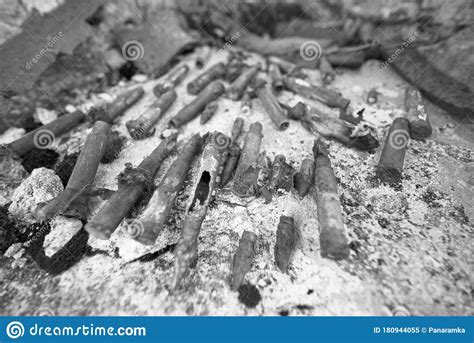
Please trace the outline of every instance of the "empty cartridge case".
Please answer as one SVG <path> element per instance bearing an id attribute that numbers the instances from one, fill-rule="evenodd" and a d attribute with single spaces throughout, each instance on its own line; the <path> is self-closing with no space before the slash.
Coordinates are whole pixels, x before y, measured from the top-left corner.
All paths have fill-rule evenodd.
<path id="1" fill-rule="evenodd" d="M 378 91 L 377 93 L 376 89 L 372 89 L 368 92 L 367 99 L 367 103 L 370 104 L 375 104 L 378 100 Z"/>
<path id="2" fill-rule="evenodd" d="M 186 65 L 182 65 L 175 68 L 168 73 L 165 78 L 161 81 L 153 88 L 153 92 L 159 99 L 163 94 L 172 90 L 185 78 L 190 68 Z"/>
<path id="3" fill-rule="evenodd" d="M 394 183 L 400 180 L 402 176 L 404 161 L 406 150 L 410 138 L 409 129 L 409 123 L 407 119 L 399 117 L 394 120 L 389 130 L 380 158 L 379 162 L 376 168 L 376 175 L 381 181 L 389 183 Z"/>
<path id="4" fill-rule="evenodd" d="M 311 159 L 303 159 L 301 164 L 300 171 L 294 175 L 294 187 L 301 198 L 307 195 L 310 189 L 313 184 L 314 166 L 314 161 Z"/>
<path id="5" fill-rule="evenodd" d="M 285 114 L 273 92 L 270 86 L 263 81 L 259 80 L 258 84 L 259 82 L 257 93 L 260 100 L 265 110 L 268 114 L 279 130 L 286 130 L 289 126 L 289 122 Z"/>
<path id="6" fill-rule="evenodd" d="M 133 238 L 139 242 L 149 245 L 153 245 L 161 232 L 168 218 L 171 209 L 179 192 L 182 188 L 186 177 L 193 161 L 195 157 L 198 153 L 202 142 L 200 135 L 196 134 L 185 144 L 175 161 L 171 165 L 160 183 L 155 190 L 146 207 L 138 219 L 141 224 L 143 229 L 140 235 L 135 235 Z"/>
<path id="7" fill-rule="evenodd" d="M 175 100 L 177 96 L 175 90 L 170 90 L 162 95 L 151 105 L 149 109 L 144 112 L 141 116 L 136 119 L 131 120 L 126 122 L 126 126 L 129 133 L 132 138 L 136 140 L 146 138 L 154 134 L 155 129 L 151 129 L 159 120 Z"/>
<path id="8" fill-rule="evenodd" d="M 272 87 L 274 91 L 279 92 L 283 90 L 284 89 L 283 78 L 280 69 L 278 65 L 274 63 L 270 63 L 268 68 L 268 72 L 270 76 L 271 80 Z"/>
<path id="9" fill-rule="evenodd" d="M 335 259 L 335 260 L 347 258 L 349 255 L 349 246 L 344 224 L 341 205 L 339 199 L 337 183 L 326 148 L 321 140 L 317 139 L 314 144 L 313 151 L 315 160 L 314 183 L 316 190 L 316 198 L 319 227 L 321 256 L 327 258 Z"/>
<path id="10" fill-rule="evenodd" d="M 336 74 L 330 63 L 324 55 L 322 55 L 319 60 L 319 69 L 323 83 L 327 85 L 331 83 L 335 80 Z"/>
<path id="11" fill-rule="evenodd" d="M 278 267 L 282 272 L 286 273 L 288 268 L 289 263 L 295 247 L 297 239 L 297 235 L 296 230 L 294 225 L 294 221 L 293 217 L 281 216 L 278 226 L 276 236 L 277 234 L 276 242 L 274 250 L 275 261 Z"/>
<path id="12" fill-rule="evenodd" d="M 244 231 L 239 242 L 239 245 L 235 255 L 234 255 L 232 267 L 232 275 L 231 288 L 235 291 L 239 289 L 239 288 L 244 282 L 246 274 L 250 271 L 253 260 L 256 254 L 255 247 L 257 236 L 256 234 L 250 231 Z"/>
<path id="13" fill-rule="evenodd" d="M 94 236 L 100 239 L 109 239 L 111 235 L 129 212 L 140 196 L 147 188 L 151 187 L 152 180 L 163 162 L 175 146 L 176 137 L 174 136 L 162 141 L 152 153 L 141 162 L 131 180 L 128 180 L 126 184 L 119 184 L 119 188 L 92 219 L 86 224 L 85 229 Z M 137 235 L 141 234 L 141 228 L 137 231 Z"/>
<path id="14" fill-rule="evenodd" d="M 251 98 L 249 93 L 247 92 L 245 92 L 242 97 L 241 100 L 241 113 L 245 115 L 250 114 L 252 106 Z"/>
<path id="15" fill-rule="evenodd" d="M 192 101 L 181 109 L 170 121 L 170 126 L 174 128 L 178 128 L 183 125 L 187 123 L 197 117 L 205 108 L 207 104 L 215 100 L 222 95 L 226 91 L 224 86 L 221 82 L 217 82 L 217 81 L 210 84 Z"/>
<path id="16" fill-rule="evenodd" d="M 217 110 L 218 108 L 218 103 L 215 101 L 213 101 L 206 105 L 206 106 L 203 112 L 201 113 L 200 122 L 201 125 L 205 124 L 206 122 L 210 120 Z"/>
<path id="17" fill-rule="evenodd" d="M 271 168 L 271 172 L 269 184 L 270 190 L 274 191 L 281 188 L 289 192 L 293 187 L 293 168 L 287 164 L 285 156 L 281 155 L 276 155 Z"/>
<path id="18" fill-rule="evenodd" d="M 417 140 L 423 140 L 429 137 L 432 133 L 432 129 L 429 118 L 424 105 L 422 96 L 419 90 L 414 86 L 412 85 L 406 88 L 405 103 L 407 118 L 409 122 L 409 127 L 411 138 Z"/>
<path id="19" fill-rule="evenodd" d="M 216 79 L 221 78 L 225 75 L 225 71 L 226 69 L 224 63 L 221 62 L 214 65 L 208 69 L 206 71 L 190 82 L 188 83 L 187 88 L 189 94 L 195 95 L 202 91 L 206 86 Z"/>
<path id="20" fill-rule="evenodd" d="M 243 118 L 239 117 L 237 117 L 234 122 L 232 127 L 231 134 L 231 138 L 232 142 L 236 142 L 236 141 L 242 132 L 244 122 Z"/>
<path id="21" fill-rule="evenodd" d="M 231 85 L 228 90 L 227 94 L 230 99 L 235 100 L 239 100 L 242 96 L 243 93 L 247 87 L 257 74 L 260 68 L 258 64 L 243 71 L 240 75 Z"/>
<path id="22" fill-rule="evenodd" d="M 198 172 L 191 195 L 190 200 L 185 213 L 185 217 L 181 235 L 174 252 L 174 276 L 171 288 L 176 289 L 183 277 L 189 272 L 189 268 L 194 267 L 197 261 L 197 246 L 198 238 L 202 223 L 207 213 L 209 203 L 215 188 L 220 182 L 220 177 L 227 150 L 231 143 L 230 138 L 219 132 L 214 132 L 205 146 L 202 155 Z"/>
<path id="23" fill-rule="evenodd" d="M 41 208 L 36 209 L 35 216 L 38 220 L 45 221 L 57 214 L 66 214 L 84 219 L 87 217 L 87 202 L 88 198 L 86 195 L 92 186 L 100 161 L 104 152 L 110 129 L 110 124 L 100 120 L 95 123 L 91 132 L 88 136 L 85 142 L 66 187 L 60 195 L 49 202 Z"/>
<path id="24" fill-rule="evenodd" d="M 346 110 L 351 100 L 345 98 L 339 93 L 333 90 L 327 88 L 319 87 L 308 82 L 304 80 L 293 77 L 288 76 L 284 78 L 284 82 L 287 89 L 295 93 L 308 98 L 318 100 L 332 107 L 337 107 Z"/>
<path id="25" fill-rule="evenodd" d="M 258 121 L 250 125 L 239 160 L 235 174 L 232 190 L 235 195 L 242 197 L 248 197 L 256 194 L 257 188 L 257 181 L 259 172 L 258 163 L 261 142 L 263 137 L 262 134 L 262 126 Z"/>
<path id="26" fill-rule="evenodd" d="M 110 119 L 112 121 L 123 114 L 128 109 L 142 98 L 144 94 L 144 89 L 141 87 L 136 87 L 136 88 L 124 92 L 118 95 L 118 97 L 112 102 L 107 105 L 107 112 Z"/>
<path id="27" fill-rule="evenodd" d="M 29 132 L 20 138 L 7 145 L 20 156 L 24 155 L 35 148 L 50 147 L 59 136 L 71 130 L 86 119 L 86 114 L 79 110 L 64 115 L 49 123 Z"/>
<path id="28" fill-rule="evenodd" d="M 221 188 L 225 186 L 230 180 L 232 177 L 238 163 L 241 151 L 240 147 L 236 144 L 232 144 L 229 149 L 229 150 L 222 174 L 220 186 Z"/>

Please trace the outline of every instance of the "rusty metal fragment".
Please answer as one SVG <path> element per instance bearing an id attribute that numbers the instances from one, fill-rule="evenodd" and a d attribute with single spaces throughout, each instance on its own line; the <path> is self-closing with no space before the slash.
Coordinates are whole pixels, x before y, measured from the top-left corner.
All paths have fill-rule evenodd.
<path id="1" fill-rule="evenodd" d="M 198 116 L 205 108 L 207 104 L 215 100 L 222 95 L 225 91 L 224 85 L 220 82 L 215 81 L 207 86 L 195 99 L 185 106 L 171 119 L 169 123 L 172 128 L 178 128 L 192 120 Z"/>
<path id="2" fill-rule="evenodd" d="M 234 291 L 238 290 L 240 286 L 244 283 L 245 275 L 250 271 L 253 260 L 256 254 L 255 245 L 256 245 L 257 235 L 250 231 L 244 231 L 239 242 L 239 245 L 233 259 L 232 270 L 232 276 L 231 287 Z"/>
<path id="3" fill-rule="evenodd" d="M 313 184 L 314 166 L 314 161 L 311 159 L 303 159 L 301 164 L 300 171 L 294 175 L 294 187 L 301 198 L 307 195 L 310 189 Z"/>
<path id="4" fill-rule="evenodd" d="M 241 135 L 243 128 L 244 121 L 243 118 L 239 117 L 237 117 L 234 122 L 232 127 L 231 134 L 231 138 L 232 142 L 236 142 L 239 136 Z"/>
<path id="5" fill-rule="evenodd" d="M 137 140 L 149 137 L 153 135 L 156 130 L 151 128 L 155 125 L 168 109 L 175 100 L 177 95 L 174 90 L 170 90 L 162 95 L 141 115 L 137 119 L 133 119 L 126 122 L 126 126 L 128 131 L 130 135 L 133 139 Z"/>
<path id="6" fill-rule="evenodd" d="M 243 71 L 237 79 L 233 82 L 229 88 L 227 93 L 229 98 L 233 100 L 239 100 L 247 87 L 250 83 L 255 77 L 260 69 L 260 65 L 255 65 Z"/>
<path id="7" fill-rule="evenodd" d="M 337 260 L 349 257 L 349 247 L 348 240 L 344 224 L 341 205 L 339 199 L 337 183 L 326 148 L 321 140 L 317 139 L 314 144 L 313 150 L 315 161 L 314 183 L 316 188 L 315 200 L 317 204 L 320 239 L 321 256 Z"/>
<path id="8" fill-rule="evenodd" d="M 429 137 L 432 133 L 432 129 L 429 118 L 428 114 L 424 105 L 422 96 L 419 90 L 414 86 L 409 86 L 406 90 L 405 100 L 405 104 L 407 116 L 409 123 L 410 134 L 412 139 L 419 140 L 423 140 Z"/>
<path id="9" fill-rule="evenodd" d="M 276 155 L 271 168 L 270 180 L 269 183 L 270 190 L 274 192 L 278 189 L 283 189 L 289 192 L 293 187 L 293 177 L 294 171 L 292 167 L 287 163 L 286 164 L 286 159 L 284 155 Z"/>
<path id="10" fill-rule="evenodd" d="M 137 87 L 131 90 L 128 90 L 118 95 L 117 98 L 106 106 L 106 110 L 111 120 L 112 121 L 123 114 L 127 110 L 142 98 L 144 94 L 144 89 L 141 87 Z"/>
<path id="11" fill-rule="evenodd" d="M 185 213 L 185 217 L 181 235 L 174 252 L 175 256 L 174 263 L 174 275 L 171 288 L 176 289 L 179 285 L 181 281 L 197 263 L 197 248 L 198 238 L 202 223 L 207 213 L 210 200 L 213 194 L 214 189 L 220 182 L 220 176 L 222 172 L 222 167 L 227 150 L 231 143 L 230 138 L 219 132 L 214 132 L 205 146 L 202 155 L 199 168 L 188 206 Z"/>
<path id="12" fill-rule="evenodd" d="M 258 189 L 257 184 L 258 175 L 259 173 L 258 160 L 261 142 L 263 137 L 262 132 L 262 125 L 258 122 L 256 122 L 251 124 L 245 140 L 241 155 L 236 170 L 232 190 L 234 194 L 240 197 L 247 197 L 255 195 Z"/>
<path id="13" fill-rule="evenodd" d="M 297 239 L 297 235 L 296 230 L 294 225 L 294 221 L 293 217 L 281 216 L 278 226 L 276 235 L 277 235 L 275 247 L 274 249 L 275 261 L 279 269 L 284 273 L 286 273 L 290 262 L 290 259 L 294 251 Z"/>
<path id="14" fill-rule="evenodd" d="M 140 234 L 136 234 L 132 238 L 139 242 L 149 245 L 153 245 L 167 220 L 171 209 L 179 192 L 181 191 L 186 177 L 193 161 L 201 147 L 202 140 L 199 134 L 196 134 L 185 144 L 177 158 L 171 165 L 160 183 L 154 192 L 146 207 L 138 218 L 138 220 L 142 227 Z"/>
<path id="15" fill-rule="evenodd" d="M 206 71 L 187 84 L 187 90 L 189 94 L 195 95 L 199 93 L 208 85 L 213 81 L 217 79 L 222 78 L 225 74 L 226 67 L 224 63 L 220 62 L 207 69 Z"/>
<path id="16" fill-rule="evenodd" d="M 272 87 L 275 92 L 279 92 L 283 90 L 284 88 L 283 78 L 281 72 L 280 68 L 277 64 L 273 63 L 269 63 L 268 72 L 270 76 L 271 80 Z"/>
<path id="17" fill-rule="evenodd" d="M 283 110 L 273 92 L 270 86 L 264 81 L 260 79 L 257 83 L 258 90 L 257 91 L 258 96 L 265 110 L 268 114 L 278 129 L 282 131 L 286 130 L 289 126 L 289 122 Z"/>
<path id="18" fill-rule="evenodd" d="M 410 140 L 409 121 L 405 118 L 398 117 L 394 120 L 389 130 L 380 158 L 379 162 L 376 168 L 376 175 L 382 182 L 393 183 L 398 182 L 402 176 L 406 148 Z"/>
<path id="19" fill-rule="evenodd" d="M 189 67 L 186 65 L 182 65 L 175 68 L 168 73 L 163 80 L 158 83 L 153 89 L 153 92 L 157 98 L 161 97 L 163 94 L 172 90 L 185 78 L 189 71 Z"/>
<path id="20" fill-rule="evenodd" d="M 200 124 L 202 125 L 209 121 L 218 109 L 218 103 L 215 101 L 211 101 L 213 102 L 208 103 L 205 108 L 203 112 L 201 114 L 200 120 Z"/>
<path id="21" fill-rule="evenodd" d="M 241 111 L 243 115 L 247 115 L 250 114 L 252 106 L 252 103 L 250 95 L 248 92 L 245 92 L 242 97 L 241 100 Z"/>
<path id="22" fill-rule="evenodd" d="M 319 60 L 319 70 L 321 74 L 321 78 L 322 78 L 324 84 L 327 85 L 331 83 L 335 80 L 336 76 L 336 74 L 331 64 L 327 59 L 325 55 L 322 55 Z"/>

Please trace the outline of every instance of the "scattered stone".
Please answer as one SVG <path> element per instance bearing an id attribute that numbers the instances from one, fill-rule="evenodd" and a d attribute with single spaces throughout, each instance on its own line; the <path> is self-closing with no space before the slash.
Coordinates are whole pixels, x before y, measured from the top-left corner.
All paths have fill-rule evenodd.
<path id="1" fill-rule="evenodd" d="M 45 125 L 57 119 L 58 115 L 56 111 L 45 109 L 47 108 L 37 107 L 33 117 L 35 121 Z"/>
<path id="2" fill-rule="evenodd" d="M 45 237 L 43 244 L 44 253 L 48 257 L 52 256 L 63 248 L 72 237 L 76 235 L 83 226 L 82 222 L 78 219 L 74 218 L 70 218 L 60 215 L 53 218 L 50 222 L 51 230 Z"/>
<path id="3" fill-rule="evenodd" d="M 7 144 L 12 142 L 22 137 L 25 133 L 25 129 L 23 128 L 11 127 L 0 136 L 0 145 L 3 144 Z"/>
<path id="4" fill-rule="evenodd" d="M 147 75 L 141 74 L 136 74 L 132 76 L 131 80 L 138 83 L 142 83 L 147 81 L 148 79 Z"/>
<path id="5" fill-rule="evenodd" d="M 12 198 L 12 202 L 9 207 L 9 212 L 16 217 L 22 218 L 30 222 L 35 222 L 33 214 L 34 211 L 39 204 L 45 203 L 59 195 L 63 190 L 63 186 L 59 177 L 53 172 L 55 171 L 45 168 L 39 168 L 32 171 L 31 175 L 15 190 Z"/>
<path id="6" fill-rule="evenodd" d="M 10 150 L 5 148 L 0 147 L 0 206 L 4 206 L 11 202 L 11 198 L 13 194 L 14 189 L 20 185 L 27 173 L 22 164 L 20 158 Z"/>
<path id="7" fill-rule="evenodd" d="M 12 258 L 18 253 L 22 250 L 24 251 L 24 249 L 22 249 L 22 243 L 14 243 L 8 248 L 4 254 L 4 257 L 11 258 Z"/>
<path id="8" fill-rule="evenodd" d="M 239 294 L 238 298 L 240 302 L 241 302 L 246 306 L 250 308 L 254 308 L 259 304 L 261 300 L 261 296 L 259 291 L 254 285 L 248 284 L 242 284 L 238 289 Z"/>

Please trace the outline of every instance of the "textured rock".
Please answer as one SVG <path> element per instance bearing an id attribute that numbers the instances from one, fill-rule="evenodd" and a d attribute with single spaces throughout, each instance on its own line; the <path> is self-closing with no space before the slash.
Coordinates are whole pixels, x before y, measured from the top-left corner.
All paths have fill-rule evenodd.
<path id="1" fill-rule="evenodd" d="M 60 215 L 53 218 L 50 224 L 51 230 L 47 236 L 46 234 L 43 244 L 43 248 L 46 256 L 50 257 L 62 249 L 66 244 L 69 241 L 77 234 L 82 227 L 82 222 L 78 219 L 65 217 Z"/>
<path id="2" fill-rule="evenodd" d="M 15 191 L 12 198 L 12 202 L 9 208 L 9 212 L 13 215 L 31 222 L 34 222 L 33 212 L 39 204 L 43 204 L 57 196 L 63 191 L 63 186 L 61 180 L 54 172 L 55 171 L 45 168 L 39 168 L 32 171 L 31 175 L 26 179 L 22 183 Z"/>

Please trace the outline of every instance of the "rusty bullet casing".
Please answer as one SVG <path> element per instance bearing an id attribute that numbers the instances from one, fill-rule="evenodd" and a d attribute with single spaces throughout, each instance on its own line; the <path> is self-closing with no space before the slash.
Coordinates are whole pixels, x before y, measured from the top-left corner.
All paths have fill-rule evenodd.
<path id="1" fill-rule="evenodd" d="M 66 114 L 49 123 L 29 132 L 20 138 L 7 145 L 21 157 L 36 147 L 39 146 L 51 144 L 58 137 L 74 128 L 86 119 L 86 114 L 79 110 L 77 110 L 69 114 Z"/>
<path id="2" fill-rule="evenodd" d="M 273 63 L 269 63 L 268 72 L 270 76 L 271 80 L 272 87 L 274 91 L 279 92 L 283 90 L 284 88 L 283 78 L 281 72 L 280 68 L 277 64 Z"/>
<path id="3" fill-rule="evenodd" d="M 109 116 L 111 121 L 115 120 L 117 118 L 122 115 L 127 110 L 142 98 L 144 94 L 144 89 L 141 87 L 137 87 L 133 89 L 126 91 L 122 93 L 112 102 L 107 105 L 107 112 Z"/>
<path id="4" fill-rule="evenodd" d="M 213 101 L 206 105 L 206 106 L 204 110 L 201 114 L 200 120 L 200 124 L 202 125 L 209 121 L 216 112 L 218 108 L 218 103 L 215 101 Z"/>
<path id="5" fill-rule="evenodd" d="M 378 100 L 378 91 L 377 93 L 376 89 L 372 89 L 368 92 L 367 99 L 367 103 L 370 104 L 375 104 Z"/>
<path id="6" fill-rule="evenodd" d="M 185 144 L 175 161 L 171 165 L 160 183 L 155 190 L 146 207 L 138 218 L 142 228 L 141 233 L 131 237 L 142 244 L 153 245 L 163 229 L 164 225 L 168 219 L 169 213 L 175 202 L 177 195 L 181 190 L 192 163 L 193 162 L 201 147 L 202 140 L 199 134 L 196 134 Z"/>
<path id="7" fill-rule="evenodd" d="M 191 194 L 190 201 L 186 209 L 184 223 L 181 232 L 181 236 L 176 246 L 174 253 L 174 276 L 171 288 L 176 289 L 180 282 L 189 271 L 189 268 L 194 267 L 197 262 L 197 242 L 202 223 L 207 213 L 208 207 L 215 188 L 221 182 L 220 178 L 227 151 L 231 143 L 230 138 L 219 132 L 213 132 L 204 148 L 200 162 L 199 168 Z"/>
<path id="8" fill-rule="evenodd" d="M 243 93 L 252 80 L 254 79 L 260 69 L 260 65 L 255 65 L 243 71 L 237 79 L 232 83 L 227 92 L 228 97 L 233 100 L 239 100 L 242 96 Z"/>
<path id="9" fill-rule="evenodd" d="M 284 82 L 287 89 L 295 93 L 311 99 L 317 100 L 322 102 L 332 107 L 337 107 L 346 110 L 351 100 L 345 98 L 339 93 L 333 90 L 327 88 L 321 87 L 311 84 L 305 80 L 293 77 L 288 76 L 284 78 Z"/>
<path id="10" fill-rule="evenodd" d="M 231 134 L 231 138 L 232 142 L 236 142 L 241 133 L 242 133 L 244 121 L 243 118 L 239 117 L 237 117 L 234 122 L 232 127 Z"/>
<path id="11" fill-rule="evenodd" d="M 276 155 L 271 168 L 270 179 L 269 183 L 270 191 L 275 191 L 281 188 L 289 192 L 293 187 L 293 168 L 286 163 L 286 159 L 284 155 Z"/>
<path id="12" fill-rule="evenodd" d="M 105 150 L 106 143 L 110 132 L 110 124 L 100 120 L 96 121 L 91 132 L 88 136 L 80 153 L 66 187 L 60 195 L 35 211 L 35 216 L 38 220 L 43 221 L 47 220 L 58 214 L 68 214 L 72 216 L 77 216 L 84 220 L 87 216 L 87 197 L 85 195 L 92 186 L 100 161 Z"/>
<path id="13" fill-rule="evenodd" d="M 432 133 L 432 129 L 429 118 L 428 114 L 426 111 L 421 93 L 415 86 L 411 85 L 412 86 L 407 87 L 405 97 L 405 104 L 407 116 L 409 123 L 409 127 L 411 138 L 417 140 L 423 140 L 429 137 Z"/>
<path id="14" fill-rule="evenodd" d="M 379 162 L 376 168 L 376 175 L 382 182 L 393 183 L 398 182 L 402 176 L 404 161 L 406 150 L 410 138 L 409 129 L 409 121 L 405 118 L 396 118 L 393 122 L 389 130 L 380 158 Z"/>
<path id="15" fill-rule="evenodd" d="M 339 199 L 337 183 L 326 148 L 321 140 L 317 139 L 314 144 L 313 150 L 315 161 L 314 182 L 316 189 L 316 200 L 318 212 L 318 217 L 320 237 L 320 241 L 321 257 L 330 258 L 335 260 L 347 258 L 350 254 L 348 240 L 344 224 L 341 205 Z"/>
<path id="16" fill-rule="evenodd" d="M 289 126 L 289 122 L 284 112 L 274 94 L 271 88 L 268 84 L 262 82 L 257 91 L 258 96 L 265 110 L 268 114 L 277 127 L 280 131 L 286 130 Z"/>
<path id="17" fill-rule="evenodd" d="M 297 191 L 299 196 L 303 198 L 307 195 L 310 189 L 313 184 L 314 166 L 314 161 L 311 159 L 303 159 L 301 164 L 300 171 L 294 175 L 294 187 Z"/>
<path id="18" fill-rule="evenodd" d="M 220 186 L 221 188 L 223 187 L 229 182 L 233 175 L 238 163 L 241 151 L 240 147 L 236 144 L 232 144 L 229 149 L 229 150 L 222 174 Z"/>
<path id="19" fill-rule="evenodd" d="M 187 89 L 189 94 L 195 95 L 199 93 L 209 84 L 213 81 L 217 79 L 222 78 L 225 74 L 226 69 L 224 63 L 221 62 L 214 65 L 208 69 L 203 73 L 187 84 Z"/>
<path id="20" fill-rule="evenodd" d="M 132 138 L 136 140 L 146 138 L 154 134 L 154 128 L 152 131 L 152 128 L 159 120 L 164 114 L 176 99 L 177 95 L 174 90 L 170 90 L 159 97 L 141 116 L 136 119 L 131 120 L 126 122 L 126 126 L 129 133 Z"/>
<path id="21" fill-rule="evenodd" d="M 240 197 L 248 197 L 256 194 L 258 174 L 259 174 L 258 161 L 261 142 L 263 137 L 262 132 L 262 126 L 258 121 L 250 125 L 239 160 L 235 174 L 232 190 L 234 194 Z"/>
<path id="22" fill-rule="evenodd" d="M 257 237 L 255 233 L 248 231 L 244 231 L 239 242 L 239 245 L 233 259 L 232 270 L 231 288 L 235 291 L 239 289 L 239 288 L 244 282 L 246 274 L 250 271 L 253 260 L 256 254 L 256 250 L 255 248 Z"/>
<path id="23" fill-rule="evenodd" d="M 169 124 L 174 128 L 178 128 L 192 120 L 198 116 L 205 108 L 207 104 L 215 100 L 222 95 L 225 91 L 224 85 L 220 82 L 215 81 L 207 86 L 195 99 L 185 106 L 171 119 Z"/>
<path id="24" fill-rule="evenodd" d="M 126 216 L 142 194 L 152 181 L 153 177 L 155 176 L 164 160 L 168 157 L 170 153 L 176 144 L 176 135 L 167 139 L 161 141 L 157 148 L 141 162 L 137 169 L 140 172 L 134 180 L 124 185 L 119 184 L 119 188 L 92 219 L 86 224 L 85 229 L 94 236 L 100 239 L 109 239 L 112 234 Z M 140 234 L 141 228 L 139 229 L 135 234 Z"/>
<path id="25" fill-rule="evenodd" d="M 276 236 L 277 236 L 274 251 L 275 261 L 279 269 L 286 274 L 291 257 L 294 251 L 297 239 L 297 235 L 296 230 L 294 225 L 294 221 L 293 217 L 281 216 L 280 221 L 278 225 Z"/>
<path id="26" fill-rule="evenodd" d="M 332 83 L 335 79 L 336 78 L 336 74 L 331 64 L 324 55 L 322 55 L 319 60 L 319 70 L 321 74 L 321 77 L 325 85 Z"/>
<path id="27" fill-rule="evenodd" d="M 165 78 L 161 81 L 153 88 L 153 92 L 157 98 L 161 97 L 163 94 L 172 90 L 186 77 L 189 71 L 189 67 L 186 65 L 182 65 L 175 68 L 168 73 Z"/>
<path id="28" fill-rule="evenodd" d="M 241 100 L 241 113 L 245 115 L 250 114 L 252 106 L 252 103 L 250 95 L 248 92 L 245 92 L 242 97 Z"/>

